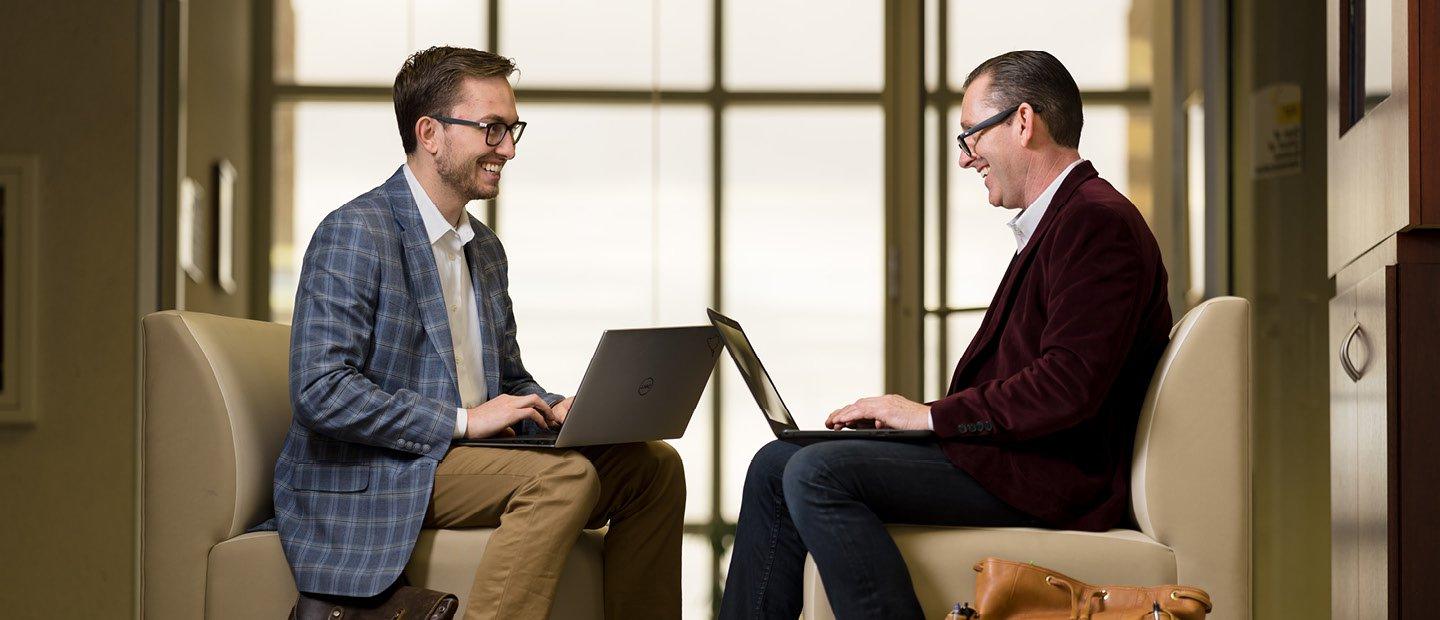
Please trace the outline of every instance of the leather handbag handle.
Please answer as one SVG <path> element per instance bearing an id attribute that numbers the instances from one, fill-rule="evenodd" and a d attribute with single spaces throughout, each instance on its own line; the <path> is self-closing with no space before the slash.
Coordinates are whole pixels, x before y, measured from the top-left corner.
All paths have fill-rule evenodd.
<path id="1" fill-rule="evenodd" d="M 1365 338 L 1361 324 L 1357 322 L 1342 342 L 1339 355 L 1340 361 L 1342 368 L 1352 381 L 1357 382 L 1362 378 L 1364 370 L 1368 365 L 1368 353 L 1369 349 L 1367 343 L 1367 358 L 1364 363 L 1358 369 L 1351 360 L 1350 351 L 1351 344 L 1358 335 L 1364 342 Z"/>

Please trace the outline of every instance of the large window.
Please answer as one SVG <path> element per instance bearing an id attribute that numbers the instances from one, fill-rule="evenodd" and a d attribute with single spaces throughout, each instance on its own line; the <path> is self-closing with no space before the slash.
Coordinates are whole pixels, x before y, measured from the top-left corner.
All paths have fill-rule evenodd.
<path id="1" fill-rule="evenodd" d="M 485 48 L 516 59 L 519 112 L 531 124 L 495 200 L 470 205 L 470 211 L 497 231 L 507 249 L 519 339 L 528 368 L 550 390 L 572 394 L 603 329 L 706 323 L 705 308 L 717 308 L 743 322 L 802 424 L 818 426 L 827 412 L 862 395 L 883 391 L 884 216 L 883 1 L 865 0 L 825 3 L 761 0 L 608 1 L 547 3 L 501 0 L 398 2 L 391 0 L 275 0 L 271 124 L 271 315 L 288 322 L 303 250 L 322 216 L 386 179 L 403 160 L 387 86 L 407 53 L 440 43 Z M 683 574 L 686 617 L 710 617 L 714 611 L 748 457 L 772 436 L 726 356 L 684 438 L 673 442 L 685 460 L 689 492 Z M 793 23 L 811 24 L 799 38 Z"/>
<path id="2" fill-rule="evenodd" d="M 975 328 L 1015 245 L 1004 223 L 1012 214 L 986 205 L 977 179 L 955 165 L 961 85 L 970 68 L 1001 50 L 1050 49 L 1076 73 L 1087 104 L 1082 153 L 1144 209 L 1149 209 L 1149 54 L 1145 0 L 1077 3 L 1056 0 L 1007 5 L 1004 17 L 982 3 L 927 0 L 924 135 L 902 135 L 882 95 L 895 63 L 885 62 L 886 5 L 903 0 L 578 0 L 561 3 L 514 0 L 272 0 L 272 69 L 258 86 L 270 104 L 260 115 L 269 161 L 259 180 L 270 187 L 270 315 L 288 323 L 300 261 L 313 229 L 325 214 L 386 179 L 403 161 L 388 87 L 406 54 L 438 43 L 478 47 L 516 58 L 519 112 L 531 124 L 495 200 L 470 205 L 470 211 L 498 233 L 509 253 L 511 288 L 525 362 L 540 382 L 553 391 L 572 394 L 603 329 L 706 323 L 705 308 L 714 307 L 742 322 L 801 425 L 818 428 L 826 413 L 857 398 L 897 388 L 886 386 L 886 209 L 923 208 L 897 204 L 886 187 L 886 148 L 925 150 L 923 340 L 907 349 L 924 351 L 924 397 L 937 398 Z M 685 460 L 689 490 L 683 572 L 686 617 L 710 617 L 717 604 L 746 468 L 753 452 L 772 437 L 728 357 L 724 358 L 684 438 L 673 442 Z"/>

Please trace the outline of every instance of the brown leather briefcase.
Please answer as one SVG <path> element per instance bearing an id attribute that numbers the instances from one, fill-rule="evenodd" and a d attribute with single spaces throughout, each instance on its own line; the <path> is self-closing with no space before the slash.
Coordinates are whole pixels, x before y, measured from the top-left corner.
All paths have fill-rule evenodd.
<path id="1" fill-rule="evenodd" d="M 1212 608 L 1209 595 L 1203 589 L 1179 585 L 1165 585 L 1149 587 L 1109 585 L 1095 586 L 1036 565 L 989 557 L 976 564 L 975 606 L 982 620 L 996 620 L 1004 618 L 1093 620 L 1147 620 L 1153 618 L 1169 620 L 1203 620 Z"/>

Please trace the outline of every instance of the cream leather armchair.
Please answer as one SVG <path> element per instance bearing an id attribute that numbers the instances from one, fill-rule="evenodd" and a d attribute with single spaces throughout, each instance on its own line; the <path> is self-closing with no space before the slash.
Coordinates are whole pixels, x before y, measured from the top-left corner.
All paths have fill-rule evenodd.
<path id="1" fill-rule="evenodd" d="M 284 618 L 298 594 L 275 532 L 244 533 L 247 528 L 270 517 L 273 468 L 291 419 L 288 385 L 289 328 L 283 325 L 171 310 L 143 318 L 144 346 L 142 524 L 142 614 L 144 618 L 175 619 Z M 491 529 L 423 530 L 406 573 L 413 584 L 456 594 L 464 605 Z M 552 618 L 602 618 L 602 538 L 597 532 L 584 532 L 562 571 Z"/>
<path id="2" fill-rule="evenodd" d="M 1139 421 L 1132 476 L 1133 513 L 1139 529 L 1117 529 L 1101 533 L 1020 528 L 983 528 L 895 526 L 888 528 L 904 556 L 920 601 L 928 616 L 942 619 L 954 601 L 973 601 L 974 564 L 987 555 L 1032 562 L 1092 583 L 1151 585 L 1179 583 L 1206 588 L 1215 603 L 1213 618 L 1242 619 L 1250 617 L 1250 304 L 1244 299 L 1227 297 L 1207 300 L 1186 314 L 1171 331 L 1171 342 L 1156 369 Z M 813 560 L 806 560 L 804 619 L 817 620 L 834 618 Z"/>

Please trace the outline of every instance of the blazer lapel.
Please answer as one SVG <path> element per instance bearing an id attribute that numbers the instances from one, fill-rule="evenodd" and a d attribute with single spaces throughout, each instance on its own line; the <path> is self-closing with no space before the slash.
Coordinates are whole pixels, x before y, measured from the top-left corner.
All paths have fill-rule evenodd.
<path id="1" fill-rule="evenodd" d="M 952 380 L 946 391 L 947 395 L 956 392 L 960 378 L 968 367 L 991 342 L 997 332 L 996 328 L 1002 321 L 1003 312 L 1008 309 L 1009 304 L 1005 301 L 1013 289 L 1013 283 L 1017 280 L 1021 265 L 1021 255 L 1017 254 L 1013 256 L 985 314 L 975 336 L 960 359 L 952 376 Z"/>
<path id="2" fill-rule="evenodd" d="M 409 292 L 419 307 L 422 326 L 448 372 L 454 400 L 459 401 L 452 337 L 433 250 L 425 230 L 423 222 L 402 170 L 398 171 L 383 185 L 394 216 L 401 229 L 401 236 L 404 246 L 404 258 Z"/>
<path id="3" fill-rule="evenodd" d="M 1083 161 L 1073 169 L 1057 190 L 1042 220 L 1025 246 L 1012 260 L 975 337 L 958 364 L 946 394 L 957 392 L 957 384 L 964 371 L 997 337 L 1018 292 L 1019 284 L 1034 259 L 1036 248 L 1053 227 L 1059 211 L 1066 207 L 1075 191 L 1081 183 L 1097 174 L 1090 161 Z"/>
<path id="4" fill-rule="evenodd" d="M 480 325 L 479 330 L 483 355 L 483 368 L 485 375 L 488 398 L 493 398 L 501 394 L 500 388 L 499 355 L 501 354 L 495 327 L 497 323 L 496 310 L 491 307 L 485 279 L 482 275 L 485 260 L 479 249 L 481 235 L 477 232 L 476 236 L 464 246 Z M 478 229 L 482 225 L 472 217 L 470 224 Z"/>

